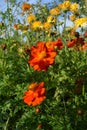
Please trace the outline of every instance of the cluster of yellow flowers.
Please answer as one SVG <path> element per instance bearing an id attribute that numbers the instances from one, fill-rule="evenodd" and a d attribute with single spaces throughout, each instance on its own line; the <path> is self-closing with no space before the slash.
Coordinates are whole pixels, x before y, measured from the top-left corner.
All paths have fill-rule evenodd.
<path id="1" fill-rule="evenodd" d="M 79 15 L 80 10 L 79 9 L 79 5 L 76 3 L 72 3 L 69 1 L 64 1 L 63 3 L 59 4 L 58 5 L 58 6 L 50 10 L 50 14 L 54 16 L 56 16 L 64 12 L 66 13 L 68 10 L 71 14 L 69 17 L 70 20 L 74 22 L 74 26 L 76 30 L 79 26 L 80 27 L 87 26 L 87 17 L 82 18 L 78 18 L 78 17 L 80 14 Z"/>
<path id="2" fill-rule="evenodd" d="M 54 8 L 50 9 L 49 14 L 51 14 L 47 17 L 46 21 L 43 22 L 37 19 L 37 17 L 30 11 L 29 15 L 27 17 L 27 21 L 28 25 L 23 27 L 20 27 L 20 25 L 15 24 L 14 27 L 16 30 L 21 29 L 21 30 L 25 29 L 26 30 L 30 29 L 35 31 L 39 30 L 43 30 L 47 32 L 49 32 L 53 26 L 54 25 L 58 22 L 57 19 L 57 17 L 63 13 L 65 13 L 69 11 L 71 15 L 69 16 L 69 20 L 71 20 L 74 24 L 74 28 L 77 29 L 78 27 L 82 27 L 86 25 L 87 25 L 87 19 L 86 17 L 82 18 L 78 18 L 79 14 L 80 16 L 79 9 L 79 5 L 76 3 L 71 3 L 71 2 L 67 0 L 63 2 L 64 3 L 59 4 Z M 25 11 L 29 11 L 32 6 L 30 4 L 26 3 L 24 3 L 23 7 L 22 5 L 22 10 Z"/>

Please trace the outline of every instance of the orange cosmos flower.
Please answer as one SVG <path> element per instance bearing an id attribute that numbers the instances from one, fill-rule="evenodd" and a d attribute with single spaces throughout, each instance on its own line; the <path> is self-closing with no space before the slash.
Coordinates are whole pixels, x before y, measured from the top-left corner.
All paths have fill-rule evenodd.
<path id="1" fill-rule="evenodd" d="M 50 41 L 46 42 L 47 49 L 48 47 L 50 51 L 54 50 L 56 46 L 58 49 L 59 50 L 60 50 L 64 47 L 61 39 L 59 38 L 55 41 Z"/>
<path id="2" fill-rule="evenodd" d="M 47 71 L 47 70 L 49 66 L 50 65 L 54 63 L 54 60 L 57 54 L 57 52 L 55 51 L 50 51 L 49 47 L 48 49 L 45 43 L 41 42 L 40 42 L 36 45 L 38 46 L 33 46 L 31 49 L 31 51 L 30 58 L 28 62 L 30 65 L 31 66 L 35 69 L 34 70 L 42 71 L 41 70 Z"/>
<path id="3" fill-rule="evenodd" d="M 46 43 L 46 47 L 51 51 L 53 51 L 55 46 L 55 41 L 53 42 L 54 41 L 49 41 L 47 42 Z"/>
<path id="4" fill-rule="evenodd" d="M 75 44 L 75 40 L 72 40 L 68 42 L 67 47 L 70 48 L 74 46 Z"/>
<path id="5" fill-rule="evenodd" d="M 24 94 L 26 95 L 23 97 L 24 102 L 28 105 L 31 106 L 29 105 L 35 106 L 40 104 L 46 97 L 45 94 L 46 96 L 46 90 L 44 86 L 44 82 L 42 82 L 38 84 L 36 83 L 31 83 L 33 84 L 29 85 L 28 92 L 27 90 Z"/>
<path id="6" fill-rule="evenodd" d="M 55 46 L 57 46 L 60 51 L 63 47 L 64 47 L 61 39 L 59 37 L 55 42 Z"/>
<path id="7" fill-rule="evenodd" d="M 79 47 L 80 44 L 81 46 L 85 44 L 84 39 L 79 37 L 80 38 L 76 38 L 68 42 L 67 47 L 70 48 L 74 46 Z"/>
<path id="8" fill-rule="evenodd" d="M 31 5 L 27 3 L 23 3 L 22 8 L 23 11 L 26 11 L 30 9 Z"/>

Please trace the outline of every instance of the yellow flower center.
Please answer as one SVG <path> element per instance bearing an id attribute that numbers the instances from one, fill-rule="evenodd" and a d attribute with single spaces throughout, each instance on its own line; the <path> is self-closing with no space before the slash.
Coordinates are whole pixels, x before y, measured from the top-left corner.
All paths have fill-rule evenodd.
<path id="1" fill-rule="evenodd" d="M 29 90 L 30 90 L 34 91 L 38 85 L 37 83 L 31 83 L 33 84 L 29 85 Z"/>
<path id="2" fill-rule="evenodd" d="M 39 58 L 42 59 L 46 57 L 46 51 L 41 51 L 43 52 L 39 53 Z"/>

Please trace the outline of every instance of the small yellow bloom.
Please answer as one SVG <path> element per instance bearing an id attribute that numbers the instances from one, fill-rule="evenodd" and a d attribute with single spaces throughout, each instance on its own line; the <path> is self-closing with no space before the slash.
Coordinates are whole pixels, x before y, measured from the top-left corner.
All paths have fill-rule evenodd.
<path id="1" fill-rule="evenodd" d="M 32 14 L 28 16 L 27 19 L 28 23 L 30 23 L 36 20 L 36 19 L 35 15 L 32 15 Z"/>
<path id="2" fill-rule="evenodd" d="M 47 17 L 47 21 L 48 23 L 52 23 L 52 24 L 56 22 L 56 21 L 55 17 L 54 17 L 50 15 L 50 16 Z"/>
<path id="3" fill-rule="evenodd" d="M 60 11 L 58 7 L 56 7 L 52 9 L 51 8 L 50 13 L 51 15 L 56 16 L 60 14 Z"/>
<path id="4" fill-rule="evenodd" d="M 75 20 L 74 25 L 75 23 L 75 27 L 77 30 L 78 27 L 82 27 L 87 26 L 87 17 L 83 17 L 85 18 L 79 18 Z"/>
<path id="5" fill-rule="evenodd" d="M 76 3 L 74 3 L 70 5 L 70 11 L 74 13 L 80 12 L 79 11 L 79 5 Z"/>
<path id="6" fill-rule="evenodd" d="M 52 26 L 53 25 L 48 22 L 45 22 L 43 25 L 43 29 L 47 31 L 49 31 L 51 28 Z"/>
<path id="7" fill-rule="evenodd" d="M 59 8 L 63 11 L 68 11 L 69 9 L 71 4 L 70 1 L 64 1 L 63 3 L 58 5 Z"/>
<path id="8" fill-rule="evenodd" d="M 74 15 L 70 15 L 69 18 L 72 22 L 73 21 L 76 19 L 76 16 Z"/>
<path id="9" fill-rule="evenodd" d="M 41 21 L 36 21 L 31 24 L 31 29 L 36 30 L 41 29 L 42 28 L 42 24 Z"/>

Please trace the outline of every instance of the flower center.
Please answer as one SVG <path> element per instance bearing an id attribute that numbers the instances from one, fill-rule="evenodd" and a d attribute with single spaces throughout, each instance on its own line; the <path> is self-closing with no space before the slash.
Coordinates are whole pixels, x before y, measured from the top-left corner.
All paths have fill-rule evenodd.
<path id="1" fill-rule="evenodd" d="M 46 57 L 46 51 L 42 51 L 39 55 L 40 60 L 41 59 Z"/>
<path id="2" fill-rule="evenodd" d="M 29 90 L 30 90 L 34 91 L 38 85 L 36 84 L 38 83 L 31 83 L 33 84 L 29 85 Z"/>

